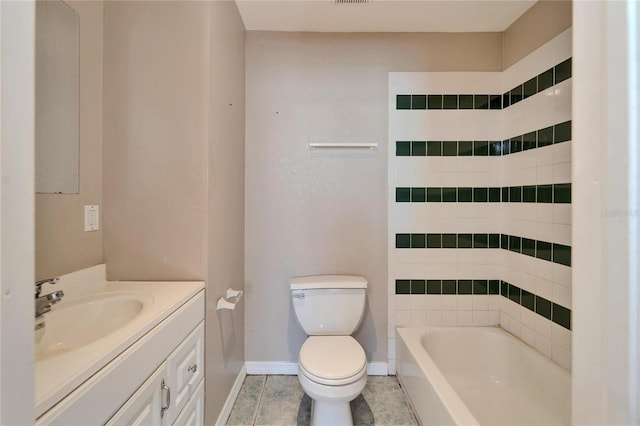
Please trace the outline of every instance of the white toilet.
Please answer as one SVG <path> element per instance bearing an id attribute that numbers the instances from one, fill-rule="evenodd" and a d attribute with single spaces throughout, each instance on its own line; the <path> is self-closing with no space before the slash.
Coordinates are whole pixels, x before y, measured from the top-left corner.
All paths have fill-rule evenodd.
<path id="1" fill-rule="evenodd" d="M 367 360 L 363 349 L 351 334 L 357 330 L 362 320 L 365 308 L 367 281 L 363 277 L 343 275 L 322 275 L 318 276 L 293 277 L 290 282 L 294 308 L 298 321 L 308 336 L 300 350 L 298 362 L 298 377 L 303 389 L 312 399 L 311 425 L 353 425 L 349 402 L 357 397 L 363 389 L 367 380 Z"/>

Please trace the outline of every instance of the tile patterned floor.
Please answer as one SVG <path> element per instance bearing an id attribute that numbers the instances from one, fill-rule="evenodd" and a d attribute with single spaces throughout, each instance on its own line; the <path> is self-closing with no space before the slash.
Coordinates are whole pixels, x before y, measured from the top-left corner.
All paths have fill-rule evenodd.
<path id="1" fill-rule="evenodd" d="M 309 425 L 311 409 L 311 399 L 304 393 L 296 376 L 288 376 L 274 375 L 247 376 L 232 409 L 227 425 Z M 404 393 L 395 376 L 369 376 L 366 386 L 361 395 L 351 402 L 351 407 L 355 425 L 418 425 L 417 421 L 408 404 Z"/>

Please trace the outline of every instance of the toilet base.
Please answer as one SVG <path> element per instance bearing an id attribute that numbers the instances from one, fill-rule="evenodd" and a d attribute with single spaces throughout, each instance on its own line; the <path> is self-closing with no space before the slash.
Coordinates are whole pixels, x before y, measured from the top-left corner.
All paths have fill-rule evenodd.
<path id="1" fill-rule="evenodd" d="M 354 382 L 346 385 L 334 386 L 330 386 L 317 383 L 311 380 L 299 369 L 298 374 L 298 378 L 304 391 L 312 400 L 311 426 L 332 426 L 353 425 L 350 402 L 360 394 L 366 385 L 367 379 L 366 371 L 361 377 Z"/>
<path id="2" fill-rule="evenodd" d="M 310 425 L 313 426 L 337 426 L 335 425 L 353 426 L 352 414 L 349 401 L 346 402 L 342 401 L 340 402 L 332 401 L 312 400 L 311 417 Z"/>

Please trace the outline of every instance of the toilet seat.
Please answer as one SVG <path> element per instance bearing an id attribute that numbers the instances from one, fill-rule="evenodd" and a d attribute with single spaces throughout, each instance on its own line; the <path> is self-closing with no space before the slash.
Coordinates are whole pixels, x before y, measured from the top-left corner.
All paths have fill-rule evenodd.
<path id="1" fill-rule="evenodd" d="M 340 386 L 355 382 L 366 374 L 366 357 L 363 349 L 357 341 L 351 336 L 310 336 L 302 346 L 299 356 L 299 369 L 308 379 L 320 384 L 332 386 Z"/>

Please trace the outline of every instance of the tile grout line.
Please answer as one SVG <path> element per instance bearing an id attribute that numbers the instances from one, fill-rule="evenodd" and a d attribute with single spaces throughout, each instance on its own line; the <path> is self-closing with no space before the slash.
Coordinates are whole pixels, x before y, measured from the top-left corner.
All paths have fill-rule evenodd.
<path id="1" fill-rule="evenodd" d="M 256 423 L 260 407 L 262 403 L 269 375 L 265 375 L 265 380 L 261 389 L 259 397 L 256 406 L 252 420 L 251 425 L 256 425 Z"/>

